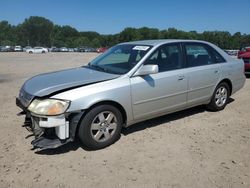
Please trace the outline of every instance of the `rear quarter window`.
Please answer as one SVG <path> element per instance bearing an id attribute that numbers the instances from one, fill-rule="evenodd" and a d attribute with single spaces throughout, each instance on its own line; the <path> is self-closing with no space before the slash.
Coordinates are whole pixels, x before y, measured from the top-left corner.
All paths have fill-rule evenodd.
<path id="1" fill-rule="evenodd" d="M 222 63 L 227 61 L 222 57 L 223 56 L 218 53 L 220 52 L 217 52 L 214 48 L 210 47 L 210 51 L 212 52 L 212 56 L 213 55 L 216 62 L 217 63 Z"/>

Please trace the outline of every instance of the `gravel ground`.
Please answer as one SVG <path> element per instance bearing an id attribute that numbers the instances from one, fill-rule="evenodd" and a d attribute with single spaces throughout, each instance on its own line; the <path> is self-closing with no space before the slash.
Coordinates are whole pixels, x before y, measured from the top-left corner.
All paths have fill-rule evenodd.
<path id="1" fill-rule="evenodd" d="M 0 127 L 0 152 L 0 188 L 11 187 L 56 187 L 60 188 L 73 187 L 106 187 L 110 188 L 117 187 L 164 187 L 178 188 L 182 187 L 213 188 L 232 188 L 250 188 L 250 104 L 249 100 L 250 94 L 250 79 L 247 80 L 243 89 L 232 96 L 230 104 L 222 111 L 216 113 L 205 111 L 203 107 L 198 107 L 140 123 L 123 130 L 120 140 L 106 149 L 95 151 L 85 151 L 78 142 L 72 143 L 58 149 L 41 152 L 31 151 L 31 143 L 32 137 L 24 138 L 29 134 L 23 126 L 24 117 L 15 115 L 20 111 L 15 105 L 15 97 L 24 81 L 34 75 L 45 72 L 80 66 L 88 62 L 98 54 L 92 53 L 59 53 L 37 54 L 15 53 L 0 53 Z"/>

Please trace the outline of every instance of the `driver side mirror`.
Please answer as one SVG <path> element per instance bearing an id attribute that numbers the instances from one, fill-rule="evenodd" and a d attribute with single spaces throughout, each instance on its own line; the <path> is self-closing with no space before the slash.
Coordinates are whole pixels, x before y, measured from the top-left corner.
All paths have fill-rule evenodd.
<path id="1" fill-rule="evenodd" d="M 142 65 L 144 66 L 140 67 L 140 69 L 135 72 L 134 76 L 143 76 L 147 75 L 154 74 L 158 73 L 159 71 L 158 65 Z"/>

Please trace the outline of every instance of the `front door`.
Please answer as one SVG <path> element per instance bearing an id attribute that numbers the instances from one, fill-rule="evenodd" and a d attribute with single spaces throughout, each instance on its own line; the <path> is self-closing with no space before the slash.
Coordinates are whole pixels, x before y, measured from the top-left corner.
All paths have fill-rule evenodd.
<path id="1" fill-rule="evenodd" d="M 157 64 L 159 67 L 159 73 L 143 76 L 136 76 L 131 78 L 131 92 L 133 112 L 135 120 L 140 119 L 146 119 L 150 116 L 155 116 L 180 109 L 186 106 L 187 96 L 187 77 L 183 70 L 183 61 L 180 44 L 176 43 L 177 44 L 172 44 L 164 45 L 158 48 L 143 64 Z"/>

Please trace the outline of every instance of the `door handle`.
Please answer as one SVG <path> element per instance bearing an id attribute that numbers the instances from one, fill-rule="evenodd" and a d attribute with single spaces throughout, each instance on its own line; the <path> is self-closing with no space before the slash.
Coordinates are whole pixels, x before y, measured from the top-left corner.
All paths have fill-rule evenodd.
<path id="1" fill-rule="evenodd" d="M 219 70 L 215 70 L 214 72 L 215 74 L 219 73 Z"/>
<path id="2" fill-rule="evenodd" d="M 185 79 L 185 76 L 179 76 L 178 79 L 180 81 Z"/>

